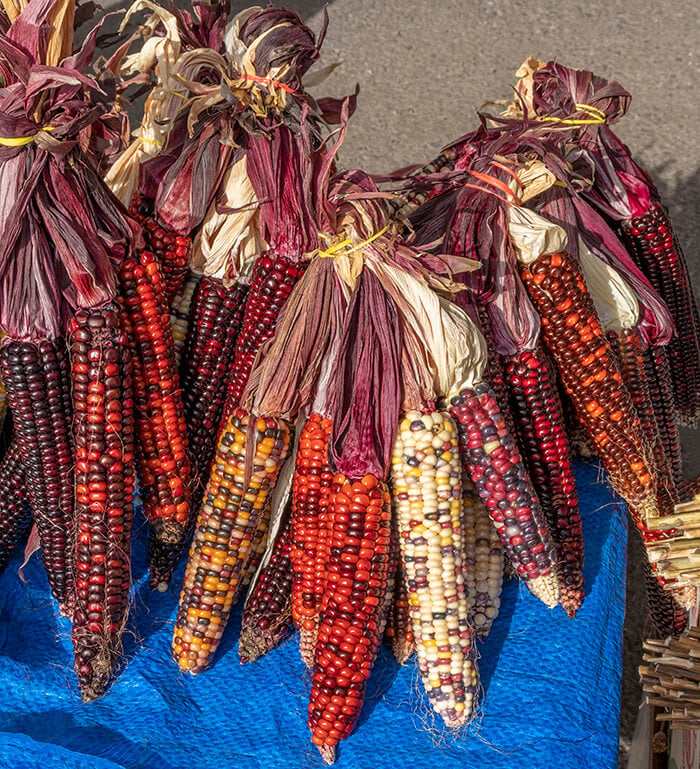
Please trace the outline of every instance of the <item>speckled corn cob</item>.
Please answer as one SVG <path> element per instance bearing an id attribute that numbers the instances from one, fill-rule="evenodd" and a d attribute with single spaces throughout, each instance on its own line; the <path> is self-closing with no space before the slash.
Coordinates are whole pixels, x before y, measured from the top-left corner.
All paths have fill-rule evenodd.
<path id="1" fill-rule="evenodd" d="M 280 420 L 256 418 L 239 409 L 234 412 L 221 435 L 204 501 L 199 514 L 194 538 L 190 550 L 174 633 L 172 649 L 173 657 L 182 670 L 197 674 L 207 667 L 215 653 L 229 617 L 242 571 L 248 559 L 256 526 L 289 448 L 290 434 L 288 426 Z"/>
<path id="2" fill-rule="evenodd" d="M 532 593 L 551 608 L 559 602 L 560 590 L 556 572 L 556 555 L 555 546 L 542 509 L 513 436 L 508 430 L 492 389 L 484 382 L 467 389 L 450 399 L 450 412 L 459 429 L 460 453 L 465 471 L 475 485 L 501 540 L 504 552 Z"/>
<path id="3" fill-rule="evenodd" d="M 392 483 L 398 517 L 401 551 L 405 571 L 411 617 L 421 678 L 431 704 L 449 728 L 462 726 L 472 715 L 477 679 L 473 633 L 468 621 L 468 608 L 464 573 L 464 545 L 462 527 L 462 486 L 456 427 L 448 414 L 439 412 L 424 414 L 409 411 L 400 424 L 392 458 Z"/>
<path id="4" fill-rule="evenodd" d="M 173 298 L 170 308 L 170 321 L 176 365 L 179 371 L 181 367 L 182 356 L 188 329 L 191 303 L 200 280 L 201 276 L 190 271 L 185 280 L 177 293 Z"/>
<path id="5" fill-rule="evenodd" d="M 467 589 L 468 617 L 477 638 L 483 639 L 488 635 L 500 609 L 500 596 L 502 591 L 504 566 L 503 551 L 498 533 L 492 523 L 487 510 L 479 496 L 472 481 L 465 473 L 462 478 L 463 486 L 463 509 L 462 524 L 465 542 L 465 578 Z"/>

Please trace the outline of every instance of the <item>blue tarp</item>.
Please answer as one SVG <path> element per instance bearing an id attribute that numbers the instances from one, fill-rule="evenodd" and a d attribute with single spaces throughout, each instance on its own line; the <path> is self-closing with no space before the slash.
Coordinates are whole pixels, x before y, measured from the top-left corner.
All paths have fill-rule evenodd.
<path id="1" fill-rule="evenodd" d="M 139 534 L 134 553 L 136 587 L 127 642 L 125 666 L 117 682 L 100 701 L 81 704 L 72 672 L 70 628 L 51 599 L 37 555 L 24 572 L 29 582 L 23 585 L 16 576 L 18 561 L 12 561 L 0 579 L 0 767 L 56 769 L 278 769 L 321 766 L 320 756 L 311 744 L 305 722 L 309 685 L 294 639 L 253 665 L 240 666 L 236 652 L 239 618 L 231 622 L 214 666 L 196 678 L 180 674 L 168 654 L 178 595 L 173 591 L 162 595 L 148 590 L 143 539 Z M 627 528 L 624 508 L 601 483 L 597 466 L 578 466 L 577 473 L 582 501 L 586 554 L 586 600 L 577 618 L 570 622 L 560 608 L 549 611 L 514 580 L 504 590 L 501 612 L 489 638 L 481 646 L 480 672 L 484 691 L 479 717 L 459 739 L 443 733 L 430 719 L 412 664 L 399 669 L 384 651 L 368 686 L 368 696 L 356 731 L 340 748 L 337 769 L 429 769 L 501 769 L 612 769 L 617 763 Z"/>

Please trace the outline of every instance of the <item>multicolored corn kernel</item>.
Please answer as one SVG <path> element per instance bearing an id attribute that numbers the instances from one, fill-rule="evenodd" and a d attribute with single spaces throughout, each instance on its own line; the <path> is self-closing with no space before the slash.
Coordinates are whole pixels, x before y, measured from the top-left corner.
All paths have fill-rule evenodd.
<path id="1" fill-rule="evenodd" d="M 246 301 L 241 330 L 237 340 L 233 363 L 229 377 L 229 383 L 224 412 L 226 416 L 239 405 L 259 349 L 273 336 L 279 315 L 293 288 L 305 269 L 304 262 L 298 263 L 279 255 L 266 254 L 260 257 L 255 263 L 249 292 Z"/>
<path id="2" fill-rule="evenodd" d="M 351 733 L 361 710 L 365 689 L 381 640 L 383 621 L 382 615 L 387 584 L 391 543 L 391 499 L 386 485 L 372 475 L 353 481 L 338 473 L 334 478 L 328 508 L 329 543 L 324 593 L 320 611 L 320 620 L 314 657 L 312 688 L 308 712 L 308 724 L 313 740 L 327 763 L 333 763 L 337 744 Z"/>
<path id="3" fill-rule="evenodd" d="M 229 617 L 242 572 L 250 555 L 254 532 L 289 448 L 290 429 L 282 420 L 256 418 L 239 409 L 232 414 L 220 436 L 205 497 L 200 510 L 188 560 L 174 633 L 172 649 L 173 657 L 183 671 L 197 674 L 207 667 L 215 653 Z"/>
<path id="4" fill-rule="evenodd" d="M 515 429 L 529 474 L 541 505 L 556 548 L 556 568 L 561 592 L 560 601 L 570 617 L 574 617 L 583 600 L 583 534 L 571 453 L 561 403 L 547 356 L 541 346 L 532 350 L 520 352 L 507 360 L 505 367 Z"/>
<path id="5" fill-rule="evenodd" d="M 462 530 L 462 469 L 460 464 L 457 429 L 449 414 L 440 412 L 424 413 L 413 411 L 407 413 L 400 423 L 392 457 L 392 482 L 395 505 L 398 516 L 399 538 L 418 662 L 422 681 L 432 707 L 448 727 L 457 728 L 466 723 L 473 712 L 477 682 L 473 631 L 468 620 L 468 606 L 464 572 L 464 534 Z"/>
<path id="6" fill-rule="evenodd" d="M 59 602 L 64 613 L 70 614 L 73 594 L 73 567 L 72 546 L 74 531 L 73 447 L 71 430 L 72 418 L 69 364 L 65 340 L 43 340 L 37 343 L 6 341 L 0 352 L 0 364 L 11 410 L 19 454 L 24 468 L 26 485 L 40 540 L 43 559 L 52 593 Z"/>
<path id="7" fill-rule="evenodd" d="M 629 392 L 625 386 L 617 363 L 606 338 L 580 268 L 569 254 L 542 255 L 530 265 L 520 265 L 522 278 L 541 317 L 543 339 L 555 361 L 561 381 L 590 437 L 614 487 L 632 508 L 637 526 L 642 526 L 645 517 L 657 514 L 656 479 L 653 470 L 653 448 L 647 444 Z"/>
<path id="8" fill-rule="evenodd" d="M 129 352 L 116 306 L 77 312 L 70 326 L 71 367 L 73 380 L 73 430 L 75 449 L 76 536 L 75 547 L 75 600 L 73 612 L 73 638 L 76 672 L 83 700 L 92 700 L 104 693 L 122 651 L 121 639 L 127 616 L 131 582 L 130 549 L 134 486 L 134 422 Z"/>
<path id="9" fill-rule="evenodd" d="M 663 299 L 673 317 L 677 333 L 668 345 L 674 400 L 678 416 L 682 423 L 691 426 L 696 425 L 700 406 L 700 323 L 697 304 L 695 300 L 685 257 L 678 241 L 674 234 L 668 212 L 659 202 L 654 202 L 646 213 L 631 220 L 623 226 L 623 237 L 633 259 Z"/>
<path id="10" fill-rule="evenodd" d="M 294 624 L 301 631 L 300 648 L 302 660 L 310 668 L 313 663 L 313 655 L 318 628 L 320 607 L 324 589 L 323 575 L 326 567 L 320 556 L 325 552 L 319 545 L 328 532 L 322 525 L 330 499 L 331 487 L 334 475 L 328 464 L 328 442 L 332 423 L 318 414 L 312 414 L 305 423 L 300 436 L 293 483 L 292 520 L 292 542 L 291 561 L 294 578 L 292 596 L 292 613 Z"/>
<path id="11" fill-rule="evenodd" d="M 0 463 L 0 571 L 5 567 L 14 549 L 30 529 L 33 518 L 25 478 L 24 470 L 17 443 L 14 439 Z"/>
<path id="12" fill-rule="evenodd" d="M 532 593 L 550 607 L 556 606 L 561 596 L 556 571 L 556 549 L 541 506 L 517 446 L 515 437 L 508 431 L 494 393 L 488 384 L 481 383 L 472 388 L 468 388 L 450 399 L 450 412 L 458 427 L 460 451 L 464 469 L 476 488 L 500 537 L 504 552 Z"/>
<path id="13" fill-rule="evenodd" d="M 185 535 L 190 511 L 191 466 L 187 451 L 187 434 L 180 385 L 167 310 L 163 310 L 163 281 L 160 268 L 153 254 L 143 251 L 138 259 L 126 258 L 120 270 L 121 294 L 120 298 L 122 327 L 127 337 L 131 360 L 137 434 L 137 461 L 145 515 L 161 541 L 176 543 L 182 541 Z"/>
<path id="14" fill-rule="evenodd" d="M 189 271 L 184 282 L 172 300 L 170 307 L 170 322 L 176 366 L 181 372 L 182 355 L 188 331 L 191 304 L 199 283 L 201 276 Z"/>
<path id="15" fill-rule="evenodd" d="M 395 579 L 393 600 L 389 609 L 384 636 L 393 653 L 395 659 L 399 665 L 405 664 L 415 651 L 415 638 L 411 620 L 405 569 L 402 563 L 399 562 Z"/>
<path id="16" fill-rule="evenodd" d="M 498 533 L 491 520 L 487 510 L 470 478 L 464 473 L 462 479 L 463 486 L 462 501 L 462 527 L 464 534 L 464 560 L 469 624 L 473 627 L 476 638 L 481 639 L 487 637 L 500 609 L 500 597 L 502 590 L 504 575 L 504 563 L 503 550 Z"/>
<path id="17" fill-rule="evenodd" d="M 292 589 L 292 570 L 290 556 L 292 541 L 291 519 L 288 518 L 274 544 L 269 560 L 260 573 L 249 595 L 243 612 L 241 637 L 239 643 L 239 656 L 242 662 L 252 662 L 278 646 L 291 635 L 293 627 L 291 615 Z"/>

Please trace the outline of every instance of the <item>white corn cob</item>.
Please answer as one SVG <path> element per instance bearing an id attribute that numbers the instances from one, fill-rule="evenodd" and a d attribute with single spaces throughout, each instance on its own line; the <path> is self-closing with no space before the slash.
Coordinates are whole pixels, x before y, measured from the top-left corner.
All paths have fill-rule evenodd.
<path id="1" fill-rule="evenodd" d="M 500 595 L 502 590 L 504 566 L 502 546 L 497 532 L 491 521 L 488 513 L 472 481 L 464 474 L 463 479 L 463 516 L 462 521 L 465 545 L 465 578 L 468 594 L 469 619 L 477 638 L 485 638 L 488 634 L 500 608 Z"/>
<path id="2" fill-rule="evenodd" d="M 439 412 L 425 414 L 411 410 L 401 422 L 392 457 L 392 477 L 400 536 L 401 553 L 406 573 L 409 604 L 421 677 L 432 706 L 450 728 L 465 724 L 472 713 L 477 678 L 473 634 L 468 622 L 468 609 L 463 570 L 462 486 L 456 427 L 448 414 Z"/>

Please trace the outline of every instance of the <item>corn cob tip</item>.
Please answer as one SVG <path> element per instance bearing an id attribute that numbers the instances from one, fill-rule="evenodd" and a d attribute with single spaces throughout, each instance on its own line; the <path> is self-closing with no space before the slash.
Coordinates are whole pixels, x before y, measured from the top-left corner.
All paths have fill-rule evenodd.
<path id="1" fill-rule="evenodd" d="M 569 619 L 574 619 L 583 602 L 583 590 L 569 591 L 565 589 L 563 590 L 560 603 L 566 612 Z"/>
<path id="2" fill-rule="evenodd" d="M 336 758 L 336 748 L 333 746 L 319 745 L 321 746 L 317 746 L 325 765 L 331 765 L 335 762 Z"/>
<path id="3" fill-rule="evenodd" d="M 252 632 L 244 630 L 241 634 L 239 641 L 238 649 L 239 659 L 241 664 L 252 663 L 264 655 L 264 645 L 261 649 L 261 645 L 256 640 Z"/>
<path id="4" fill-rule="evenodd" d="M 167 592 L 168 588 L 168 582 L 162 581 L 161 581 L 156 584 L 154 589 L 161 594 Z"/>
<path id="5" fill-rule="evenodd" d="M 527 581 L 527 586 L 531 593 L 545 604 L 549 608 L 553 608 L 559 603 L 560 597 L 560 589 L 558 581 L 554 574 L 550 574 L 534 578 Z"/>
<path id="6" fill-rule="evenodd" d="M 316 644 L 317 631 L 317 627 L 312 630 L 308 630 L 302 627 L 300 631 L 300 656 L 305 666 L 310 670 L 313 668 L 314 656 Z"/>
<path id="7" fill-rule="evenodd" d="M 392 645 L 392 652 L 397 664 L 402 666 L 406 664 L 412 656 L 415 650 L 415 642 L 410 642 L 404 639 L 397 639 Z"/>

